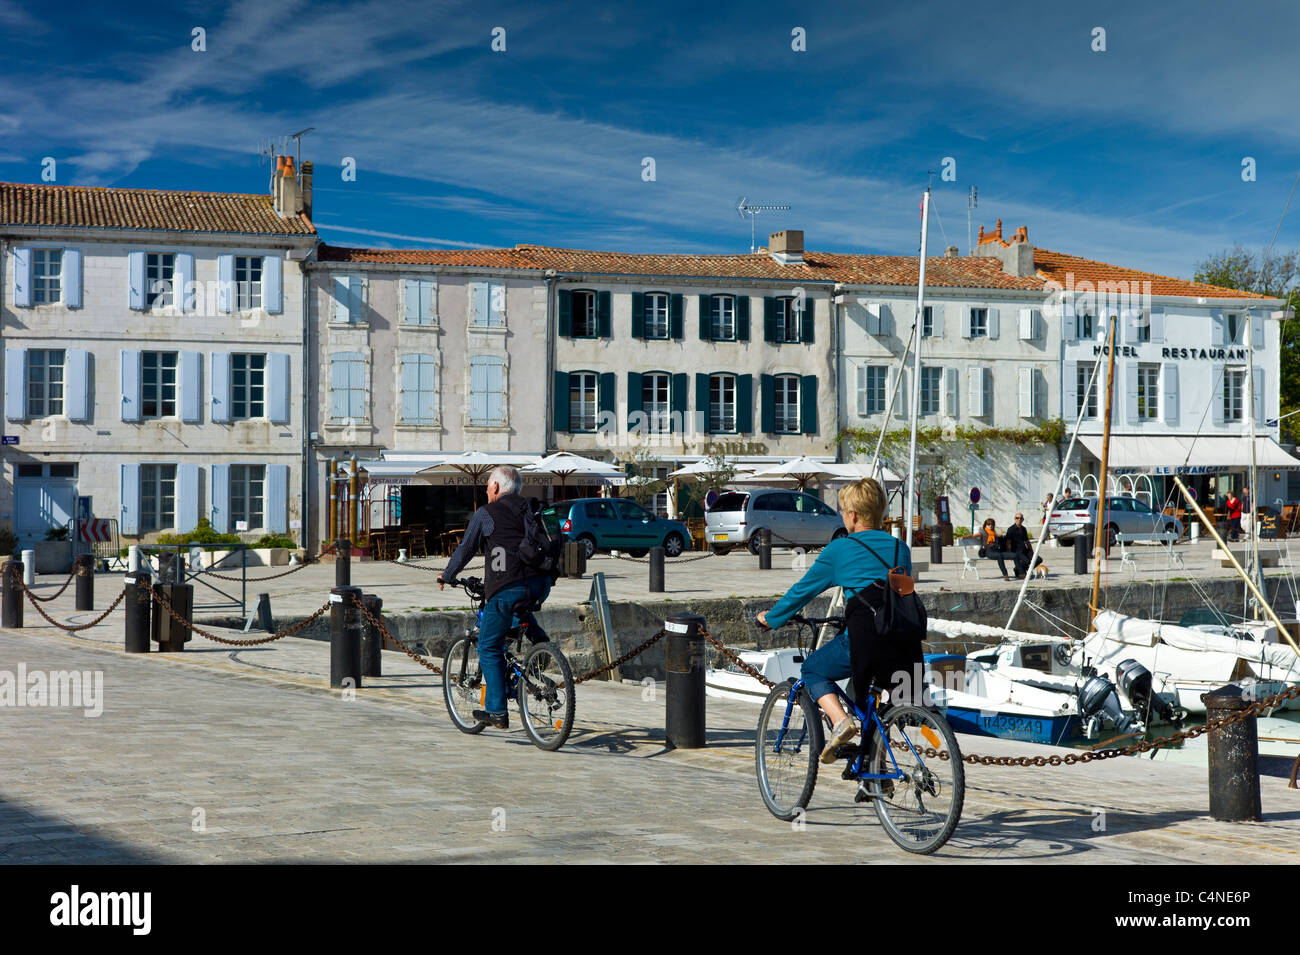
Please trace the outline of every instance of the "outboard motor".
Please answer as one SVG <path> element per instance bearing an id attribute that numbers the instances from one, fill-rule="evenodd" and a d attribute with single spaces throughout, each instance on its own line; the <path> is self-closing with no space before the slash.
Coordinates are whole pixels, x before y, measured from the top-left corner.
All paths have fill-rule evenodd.
<path id="1" fill-rule="evenodd" d="M 1103 676 L 1092 676 L 1083 686 L 1079 692 L 1078 710 L 1081 717 L 1085 722 L 1088 736 L 1094 737 L 1103 724 L 1112 724 L 1119 733 L 1129 733 L 1133 723 L 1123 712 L 1115 686 L 1111 681 Z"/>
<path id="2" fill-rule="evenodd" d="M 1144 666 L 1134 659 L 1130 658 L 1117 665 L 1116 676 L 1121 690 L 1132 704 L 1137 713 L 1148 717 L 1153 714 L 1168 722 L 1174 722 L 1175 708 L 1168 702 L 1153 692 L 1153 676 Z"/>

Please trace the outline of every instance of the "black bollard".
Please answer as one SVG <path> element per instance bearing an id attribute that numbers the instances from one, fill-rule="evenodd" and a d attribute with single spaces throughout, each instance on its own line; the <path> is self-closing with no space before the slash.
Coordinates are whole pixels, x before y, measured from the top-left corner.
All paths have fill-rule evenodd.
<path id="1" fill-rule="evenodd" d="M 94 556 L 90 554 L 80 554 L 74 560 L 75 576 L 75 609 L 79 611 L 94 610 Z"/>
<path id="2" fill-rule="evenodd" d="M 1075 536 L 1073 540 L 1074 552 L 1074 573 L 1078 575 L 1086 575 L 1089 571 L 1089 559 L 1092 548 L 1092 537 L 1090 533 L 1084 532 Z"/>
<path id="3" fill-rule="evenodd" d="M 150 624 L 153 599 L 150 587 L 150 574 L 144 571 L 127 573 L 126 579 L 124 603 L 125 607 L 125 653 L 150 653 Z"/>
<path id="4" fill-rule="evenodd" d="M 764 528 L 759 531 L 759 546 L 758 550 L 759 562 L 759 569 L 764 570 L 771 570 L 771 530 Z"/>
<path id="5" fill-rule="evenodd" d="M 649 591 L 661 593 L 665 591 L 665 549 L 661 546 L 651 547 L 649 553 Z"/>
<path id="6" fill-rule="evenodd" d="M 336 588 L 351 587 L 350 577 L 351 543 L 346 538 L 341 538 L 335 542 L 335 552 Z"/>
<path id="7" fill-rule="evenodd" d="M 1211 817 L 1219 821 L 1260 821 L 1262 812 L 1258 768 L 1258 742 L 1256 717 L 1252 716 L 1210 731 L 1208 735 L 1209 806 Z M 1224 686 L 1202 695 L 1201 699 L 1206 705 L 1207 723 L 1247 708 L 1255 701 L 1247 698 L 1241 686 Z"/>
<path id="8" fill-rule="evenodd" d="M 335 687 L 351 686 L 358 689 L 361 685 L 361 647 L 363 618 L 359 607 L 355 602 L 363 596 L 360 588 L 347 586 L 331 589 L 330 628 L 330 686 Z"/>
<path id="9" fill-rule="evenodd" d="M 361 647 L 361 676 L 374 677 L 381 677 L 383 637 L 378 627 L 365 618 Z M 376 621 L 380 620 L 383 602 L 379 596 L 374 594 L 364 594 L 361 598 L 366 609 Z"/>
<path id="10" fill-rule="evenodd" d="M 577 541 L 569 541 L 564 543 L 562 553 L 563 575 L 572 578 L 582 578 L 585 574 L 585 543 Z"/>
<path id="11" fill-rule="evenodd" d="M 22 585 L 24 569 L 22 561 L 11 558 L 0 565 L 0 621 L 0 626 L 9 629 L 23 628 L 24 613 Z"/>
<path id="12" fill-rule="evenodd" d="M 701 632 L 707 621 L 698 614 L 682 613 L 673 615 L 665 621 L 664 628 L 667 632 L 665 657 L 666 671 L 666 739 L 668 746 L 678 748 L 700 748 L 705 746 L 705 672 L 706 658 L 705 641 Z"/>
<path id="13" fill-rule="evenodd" d="M 933 564 L 942 564 L 943 535 L 943 527 L 940 525 L 933 525 L 930 529 L 930 562 Z"/>
<path id="14" fill-rule="evenodd" d="M 157 642 L 159 652 L 183 652 L 184 644 L 192 639 L 192 631 L 159 603 L 154 610 L 151 628 L 153 640 Z M 183 621 L 193 623 L 193 584 L 160 583 L 154 586 L 158 594 Z M 168 565 L 168 571 L 174 573 L 175 563 Z"/>

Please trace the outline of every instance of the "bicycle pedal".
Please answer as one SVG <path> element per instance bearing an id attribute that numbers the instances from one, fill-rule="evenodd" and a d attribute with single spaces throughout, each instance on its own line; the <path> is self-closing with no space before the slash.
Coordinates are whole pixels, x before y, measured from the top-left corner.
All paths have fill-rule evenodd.
<path id="1" fill-rule="evenodd" d="M 854 798 L 855 803 L 861 803 L 868 802 L 874 799 L 874 795 L 867 790 L 865 781 L 860 781 Z"/>

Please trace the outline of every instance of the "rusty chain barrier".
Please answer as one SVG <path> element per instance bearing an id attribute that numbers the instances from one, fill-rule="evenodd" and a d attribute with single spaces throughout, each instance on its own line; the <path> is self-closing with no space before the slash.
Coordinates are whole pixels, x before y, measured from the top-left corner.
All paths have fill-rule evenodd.
<path id="1" fill-rule="evenodd" d="M 219 574 L 210 569 L 200 569 L 198 573 L 200 575 L 213 577 L 217 579 L 235 582 L 246 581 L 250 583 L 256 583 L 290 575 L 304 569 L 309 566 L 320 562 L 320 557 L 307 557 L 304 561 L 288 570 L 270 575 L 253 578 L 247 576 Z"/>
<path id="2" fill-rule="evenodd" d="M 358 597 L 354 593 L 353 598 L 354 605 L 358 607 L 363 615 L 376 629 L 386 641 L 390 643 L 397 649 L 405 653 L 416 662 L 436 674 L 443 675 L 441 668 L 429 662 L 392 636 L 380 619 L 375 617 Z"/>
<path id="3" fill-rule="evenodd" d="M 717 556 L 711 551 L 705 553 L 692 555 L 685 557 L 668 558 L 666 555 L 664 561 L 665 566 L 688 563 Z M 649 564 L 650 557 L 639 558 L 624 554 L 611 552 L 610 556 L 615 559 L 642 564 Z"/>
<path id="4" fill-rule="evenodd" d="M 44 602 L 52 601 L 63 594 L 76 576 L 77 572 L 75 567 L 67 579 L 57 592 L 49 596 L 40 596 L 28 590 L 29 595 L 32 600 Z M 24 590 L 28 589 L 24 585 Z"/>
<path id="5" fill-rule="evenodd" d="M 326 602 L 321 608 L 295 625 L 264 638 L 237 640 L 221 637 L 201 629 L 184 619 L 158 591 L 153 584 L 149 584 L 149 589 L 154 600 L 178 623 L 190 631 L 220 644 L 235 646 L 252 646 L 267 643 L 290 636 L 303 629 L 330 609 L 330 602 Z"/>
<path id="6" fill-rule="evenodd" d="M 666 635 L 666 631 L 662 629 L 646 641 L 611 662 L 574 679 L 575 686 L 609 672 L 634 658 L 647 650 Z"/>
<path id="7" fill-rule="evenodd" d="M 118 605 L 124 599 L 126 592 L 125 586 L 105 611 L 93 620 L 85 624 L 72 626 L 60 623 L 52 618 L 37 601 L 40 600 L 26 585 L 19 576 L 18 583 L 36 611 L 50 624 L 60 630 L 71 633 L 88 629 L 102 622 Z"/>

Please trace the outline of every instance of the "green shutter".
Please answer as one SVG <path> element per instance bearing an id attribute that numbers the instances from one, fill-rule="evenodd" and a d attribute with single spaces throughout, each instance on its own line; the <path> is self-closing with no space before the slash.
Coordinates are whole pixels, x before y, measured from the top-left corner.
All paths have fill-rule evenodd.
<path id="1" fill-rule="evenodd" d="M 645 337 L 644 328 L 645 294 L 641 292 L 634 292 L 632 295 L 632 338 L 642 339 Z"/>
<path id="2" fill-rule="evenodd" d="M 596 296 L 598 337 L 605 338 L 612 338 L 611 301 L 611 291 L 599 291 Z"/>
<path id="3" fill-rule="evenodd" d="M 711 340 L 711 296 L 707 295 L 699 295 L 699 337 L 701 341 L 707 341 Z"/>
<path id="4" fill-rule="evenodd" d="M 674 293 L 670 298 L 670 337 L 675 340 L 682 340 L 684 336 L 684 302 L 683 295 Z"/>
<path id="5" fill-rule="evenodd" d="M 709 375 L 696 373 L 695 378 L 695 385 L 696 393 L 695 397 L 696 425 L 701 433 L 712 433 L 709 429 L 710 422 L 709 417 Z"/>
<path id="6" fill-rule="evenodd" d="M 572 292 L 568 290 L 558 290 L 558 333 L 560 337 L 572 337 Z M 566 428 L 567 426 L 567 409 L 566 411 Z M 566 387 L 566 403 L 567 401 L 567 385 Z"/>
<path id="7" fill-rule="evenodd" d="M 810 297 L 806 297 L 804 303 L 804 309 L 801 321 L 801 341 L 805 344 L 813 344 L 815 339 L 815 301 Z"/>
<path id="8" fill-rule="evenodd" d="M 616 373 L 601 373 L 599 377 L 598 409 L 602 416 L 607 412 L 611 415 L 616 414 Z M 598 430 L 600 426 L 599 420 L 597 424 Z"/>
<path id="9" fill-rule="evenodd" d="M 771 434 L 775 432 L 775 393 L 774 376 L 765 374 L 760 377 L 760 424 L 762 433 Z"/>
<path id="10" fill-rule="evenodd" d="M 569 432 L 570 410 L 569 405 L 570 385 L 568 373 L 556 372 L 553 377 L 554 385 L 554 395 L 553 399 L 554 411 L 554 429 L 558 432 Z"/>
<path id="11" fill-rule="evenodd" d="M 777 342 L 776 325 L 776 298 L 768 296 L 764 298 L 764 342 L 773 343 Z"/>
<path id="12" fill-rule="evenodd" d="M 688 383 L 688 375 L 684 373 L 679 373 L 672 376 L 671 385 L 671 402 L 670 409 L 673 415 L 674 423 L 674 431 L 679 434 L 691 432 L 688 421 L 689 409 L 687 401 Z"/>
<path id="13" fill-rule="evenodd" d="M 628 425 L 631 429 L 631 420 L 633 415 L 643 410 L 642 397 L 642 377 L 640 373 L 628 372 L 627 379 L 628 394 L 627 399 Z"/>
<path id="14" fill-rule="evenodd" d="M 753 402 L 752 375 L 737 376 L 737 385 L 736 394 L 737 408 L 736 423 L 738 432 L 747 434 L 753 432 Z"/>
<path id="15" fill-rule="evenodd" d="M 800 405 L 801 417 L 801 430 L 806 434 L 814 434 L 818 432 L 817 398 L 817 389 L 818 381 L 816 375 L 802 376 L 801 383 Z"/>
<path id="16" fill-rule="evenodd" d="M 750 340 L 750 296 L 744 295 L 736 297 L 736 340 L 746 342 Z"/>

